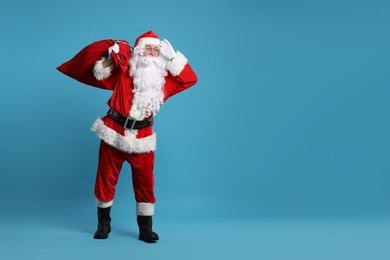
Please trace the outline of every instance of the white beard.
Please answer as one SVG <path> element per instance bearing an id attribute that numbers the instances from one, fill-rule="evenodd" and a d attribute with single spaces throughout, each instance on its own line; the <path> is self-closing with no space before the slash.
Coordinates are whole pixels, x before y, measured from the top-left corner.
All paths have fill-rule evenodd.
<path id="1" fill-rule="evenodd" d="M 132 106 L 129 116 L 137 120 L 142 120 L 147 117 L 154 115 L 159 111 L 164 99 L 163 86 L 165 82 L 164 78 L 167 74 L 166 67 L 166 61 L 161 57 L 149 57 L 151 56 L 144 57 L 136 53 L 130 58 L 130 75 L 133 79 L 134 88 L 133 91 L 134 97 L 132 102 Z"/>

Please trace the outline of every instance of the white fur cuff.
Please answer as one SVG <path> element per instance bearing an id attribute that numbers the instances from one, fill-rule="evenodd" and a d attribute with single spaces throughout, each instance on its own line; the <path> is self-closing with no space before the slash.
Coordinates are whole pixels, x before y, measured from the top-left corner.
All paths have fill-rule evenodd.
<path id="1" fill-rule="evenodd" d="M 177 50 L 176 55 L 168 64 L 167 68 L 172 75 L 175 76 L 179 75 L 181 73 L 185 66 L 188 62 L 187 58 L 180 52 L 178 51 Z"/>
<path id="2" fill-rule="evenodd" d="M 154 215 L 154 204 L 152 203 L 137 203 L 136 206 L 136 212 L 137 216 L 150 216 Z"/>
<path id="3" fill-rule="evenodd" d="M 96 199 L 96 203 L 97 207 L 102 208 L 107 208 L 112 206 L 113 202 L 113 200 L 112 200 L 108 202 L 102 201 L 97 198 Z"/>
<path id="4" fill-rule="evenodd" d="M 93 69 L 93 73 L 96 79 L 100 81 L 101 80 L 108 78 L 111 74 L 111 72 L 114 67 L 113 63 L 109 66 L 105 68 L 103 68 L 102 63 L 107 59 L 106 57 L 102 57 L 101 59 L 96 62 Z"/>

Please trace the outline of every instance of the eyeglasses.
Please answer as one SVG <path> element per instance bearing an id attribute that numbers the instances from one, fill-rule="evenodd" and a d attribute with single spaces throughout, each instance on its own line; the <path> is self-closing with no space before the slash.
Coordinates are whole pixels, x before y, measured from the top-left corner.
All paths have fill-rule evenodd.
<path id="1" fill-rule="evenodd" d="M 150 46 L 145 46 L 144 50 L 149 51 L 147 52 L 152 52 L 159 53 L 159 48 L 155 47 L 153 48 Z"/>

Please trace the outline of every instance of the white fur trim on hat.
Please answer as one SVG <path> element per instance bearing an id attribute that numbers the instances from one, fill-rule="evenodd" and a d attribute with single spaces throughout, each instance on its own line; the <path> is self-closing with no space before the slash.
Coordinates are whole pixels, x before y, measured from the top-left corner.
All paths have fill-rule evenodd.
<path id="1" fill-rule="evenodd" d="M 143 203 L 137 203 L 136 206 L 136 212 L 137 216 L 150 216 L 154 215 L 154 204 L 152 203 L 145 203 L 141 202 Z"/>
<path id="2" fill-rule="evenodd" d="M 112 64 L 105 68 L 104 69 L 102 63 L 107 59 L 106 57 L 102 57 L 100 60 L 96 61 L 96 62 L 93 69 L 93 73 L 96 79 L 100 81 L 101 80 L 108 78 L 111 74 L 112 70 L 114 67 L 114 65 Z"/>
<path id="3" fill-rule="evenodd" d="M 180 74 L 188 62 L 187 58 L 181 53 L 182 52 L 177 51 L 175 56 L 168 64 L 167 68 L 170 73 L 174 76 L 176 76 Z"/>
<path id="4" fill-rule="evenodd" d="M 145 38 L 140 38 L 138 42 L 137 46 L 140 45 L 151 44 L 155 45 L 159 45 L 160 43 L 160 39 L 151 37 L 143 37 Z"/>
<path id="5" fill-rule="evenodd" d="M 108 144 L 122 151 L 129 153 L 145 153 L 150 152 L 156 150 L 156 135 L 154 132 L 152 135 L 142 138 L 136 138 L 138 130 L 125 130 L 125 136 L 123 136 L 112 129 L 106 126 L 102 120 L 99 117 L 94 123 L 91 128 L 92 131 L 96 133 L 98 137 Z"/>
<path id="6" fill-rule="evenodd" d="M 102 201 L 97 198 L 96 199 L 96 203 L 97 207 L 102 208 L 107 208 L 112 206 L 113 202 L 113 200 L 112 200 L 108 202 Z"/>

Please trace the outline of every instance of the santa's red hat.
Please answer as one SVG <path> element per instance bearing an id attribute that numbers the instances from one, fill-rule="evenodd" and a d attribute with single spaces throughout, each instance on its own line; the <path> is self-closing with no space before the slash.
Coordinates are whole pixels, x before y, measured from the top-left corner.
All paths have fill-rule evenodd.
<path id="1" fill-rule="evenodd" d="M 153 32 L 151 31 L 149 31 L 141 35 L 136 39 L 134 47 L 135 47 L 138 45 L 142 45 L 149 44 L 158 45 L 160 44 L 160 40 L 157 35 Z"/>

